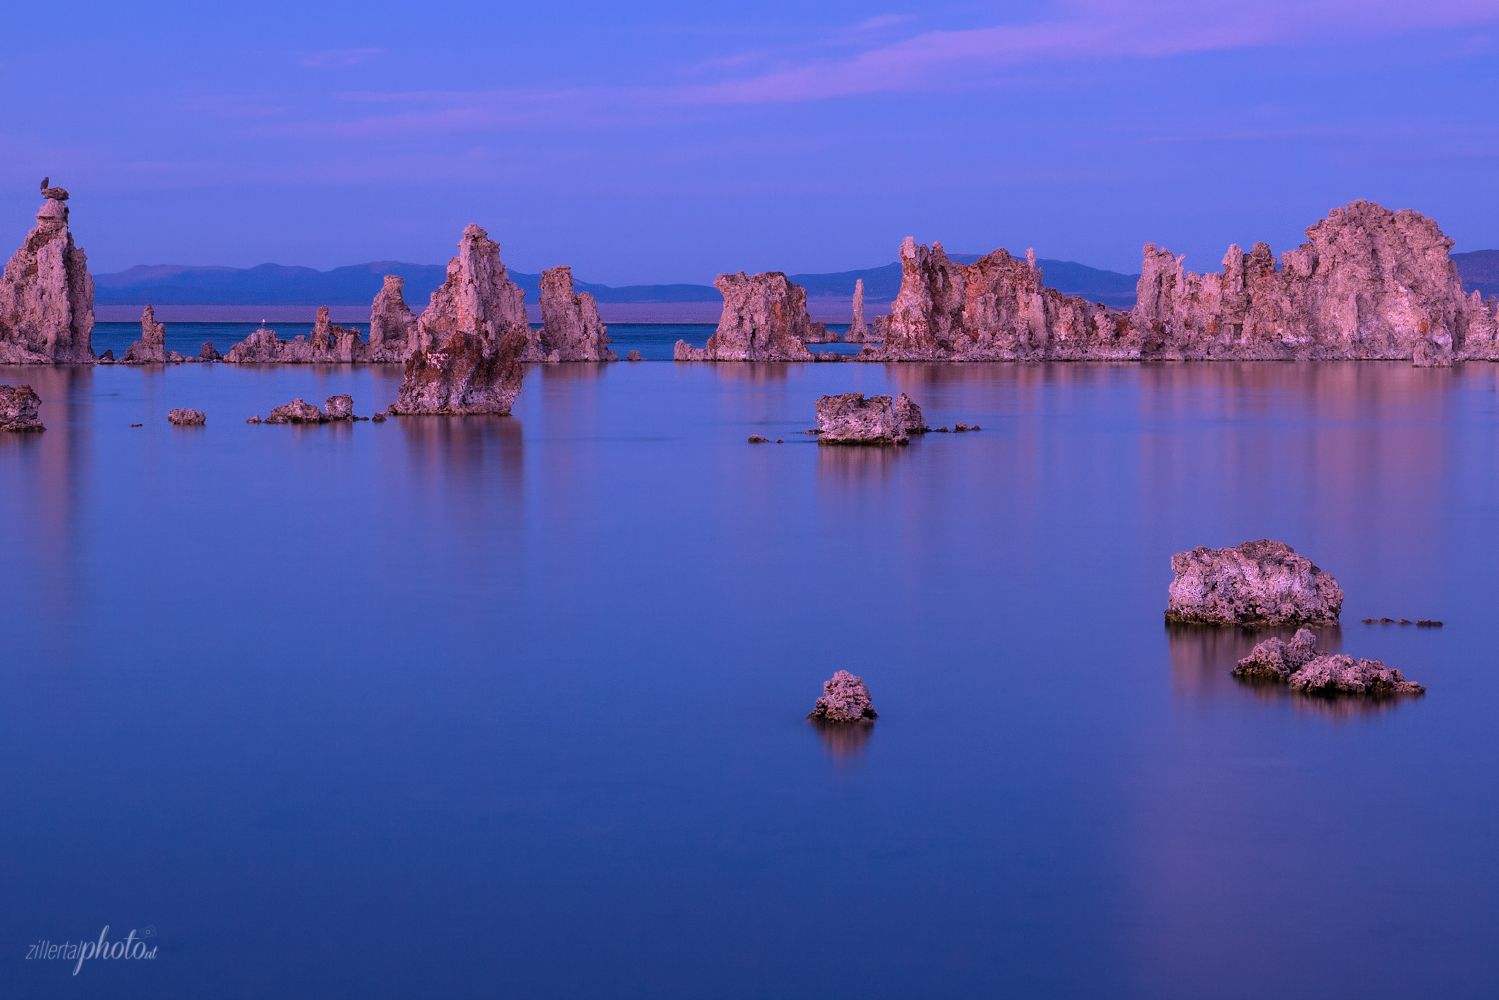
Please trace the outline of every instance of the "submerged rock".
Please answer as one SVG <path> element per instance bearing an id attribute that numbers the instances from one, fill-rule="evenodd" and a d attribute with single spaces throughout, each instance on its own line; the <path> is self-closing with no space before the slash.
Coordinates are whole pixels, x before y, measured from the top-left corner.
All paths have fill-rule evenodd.
<path id="1" fill-rule="evenodd" d="M 1232 672 L 1234 676 L 1266 678 L 1285 681 L 1296 671 L 1316 657 L 1316 636 L 1308 629 L 1299 629 L 1289 641 L 1274 637 L 1258 643 L 1247 657 L 1240 660 Z"/>
<path id="2" fill-rule="evenodd" d="M 96 359 L 90 343 L 94 321 L 94 285 L 83 249 L 76 246 L 68 225 L 67 191 L 52 186 L 43 192 L 45 199 L 36 216 L 36 224 L 0 274 L 0 364 L 93 363 Z"/>
<path id="3" fill-rule="evenodd" d="M 513 329 L 504 335 L 497 347 L 490 347 L 485 338 L 473 333 L 452 333 L 439 350 L 418 350 L 408 359 L 397 401 L 388 408 L 391 414 L 509 414 L 521 389 L 524 369 L 520 359 L 526 344 L 526 333 Z"/>
<path id="4" fill-rule="evenodd" d="M 16 432 L 45 430 L 39 418 L 40 399 L 30 386 L 24 384 L 14 387 L 0 384 L 0 431 L 12 431 Z"/>
<path id="5" fill-rule="evenodd" d="M 813 357 L 804 344 L 825 339 L 825 325 L 812 323 L 806 309 L 806 293 L 802 287 L 790 282 L 782 272 L 769 272 L 752 276 L 741 273 L 719 275 L 714 284 L 724 296 L 724 306 L 717 329 L 703 349 L 694 349 L 683 339 L 674 348 L 674 360 L 753 361 L 812 361 Z"/>
<path id="6" fill-rule="evenodd" d="M 1311 694 L 1364 694 L 1368 695 L 1425 694 L 1424 686 L 1407 681 L 1399 670 L 1387 668 L 1381 660 L 1356 659 L 1346 654 L 1317 656 L 1290 676 L 1288 684 L 1291 689 Z"/>
<path id="7" fill-rule="evenodd" d="M 864 284 L 862 279 L 857 278 L 852 303 L 853 321 L 849 329 L 843 338 L 845 343 L 864 343 L 872 340 L 872 332 L 866 324 L 864 313 Z"/>
<path id="8" fill-rule="evenodd" d="M 571 267 L 559 266 L 544 271 L 540 280 L 540 302 L 543 324 L 541 329 L 529 331 L 527 349 L 523 359 L 530 362 L 618 361 L 616 353 L 608 347 L 611 341 L 601 320 L 593 296 L 588 293 L 574 293 Z"/>
<path id="9" fill-rule="evenodd" d="M 903 444 L 908 442 L 909 434 L 926 431 L 919 407 L 903 392 L 894 399 L 887 395 L 865 397 L 862 392 L 820 397 L 815 404 L 818 426 L 818 443 L 837 444 Z"/>
<path id="10" fill-rule="evenodd" d="M 874 719 L 878 716 L 872 706 L 868 687 L 862 679 L 845 670 L 838 670 L 823 686 L 824 692 L 807 718 L 820 719 L 832 722 L 854 722 Z"/>
<path id="11" fill-rule="evenodd" d="M 1233 624 L 1336 624 L 1345 595 L 1334 578 L 1284 544 L 1269 539 L 1247 542 L 1233 548 L 1213 549 L 1202 547 L 1173 555 L 1171 565 L 1176 577 L 1169 587 L 1167 621 Z"/>
<path id="12" fill-rule="evenodd" d="M 155 320 L 154 307 L 148 303 L 144 308 L 140 321 L 142 332 L 142 339 L 131 344 L 121 361 L 128 364 L 164 363 L 168 360 L 165 345 L 165 325 Z"/>
<path id="13" fill-rule="evenodd" d="M 182 426 L 200 426 L 205 424 L 207 415 L 202 411 L 185 408 L 177 408 L 169 411 L 168 419 L 171 424 Z"/>

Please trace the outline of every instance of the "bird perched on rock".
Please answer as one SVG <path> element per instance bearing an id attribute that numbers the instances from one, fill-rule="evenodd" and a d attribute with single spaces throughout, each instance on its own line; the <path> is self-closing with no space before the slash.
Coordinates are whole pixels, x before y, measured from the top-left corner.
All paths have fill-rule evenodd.
<path id="1" fill-rule="evenodd" d="M 50 185 L 50 177 L 44 177 L 41 182 L 40 187 L 41 191 L 45 192 Z"/>

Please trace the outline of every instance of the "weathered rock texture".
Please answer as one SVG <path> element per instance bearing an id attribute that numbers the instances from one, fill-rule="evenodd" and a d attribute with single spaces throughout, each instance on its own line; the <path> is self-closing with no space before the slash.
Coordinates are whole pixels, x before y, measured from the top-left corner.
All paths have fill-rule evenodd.
<path id="1" fill-rule="evenodd" d="M 884 346 L 861 352 L 860 360 L 1022 360 L 1143 359 L 1185 360 L 1286 359 L 1405 359 L 1438 366 L 1459 358 L 1499 360 L 1499 303 L 1465 295 L 1448 251 L 1452 244 L 1433 221 L 1409 210 L 1393 211 L 1358 200 L 1306 229 L 1308 242 L 1275 258 L 1263 242 L 1247 254 L 1230 246 L 1220 275 L 1185 272 L 1182 258 L 1146 243 L 1135 308 L 1128 314 L 1044 287 L 1031 251 L 1023 264 L 1001 249 L 968 266 L 951 263 L 938 243 L 929 250 L 908 238 L 901 248 L 902 286 L 890 315 L 875 322 Z"/>
<path id="2" fill-rule="evenodd" d="M 394 275 L 386 275 L 381 290 L 373 301 L 368 346 L 372 360 L 378 357 L 379 361 L 403 361 L 415 346 L 417 320 L 404 300 L 403 292 L 404 278 Z"/>
<path id="3" fill-rule="evenodd" d="M 222 356 L 214 346 L 212 341 L 207 341 L 201 346 L 199 357 L 200 362 L 214 362 L 222 360 Z"/>
<path id="4" fill-rule="evenodd" d="M 804 344 L 810 340 L 816 342 L 825 337 L 825 325 L 812 323 L 807 312 L 805 289 L 787 280 L 782 272 L 769 272 L 752 276 L 741 273 L 719 275 L 714 284 L 724 296 L 724 306 L 717 329 L 703 349 L 694 349 L 685 341 L 678 341 L 674 350 L 674 360 L 752 361 L 812 361 L 813 357 Z"/>
<path id="5" fill-rule="evenodd" d="M 0 384 L 0 431 L 40 431 L 45 429 L 39 418 L 40 399 L 31 387 L 25 384 L 14 387 Z"/>
<path id="6" fill-rule="evenodd" d="M 1405 680 L 1401 671 L 1386 667 L 1382 660 L 1355 659 L 1345 653 L 1317 657 L 1291 675 L 1287 682 L 1290 689 L 1312 694 L 1363 694 L 1367 695 L 1424 694 L 1424 686 Z"/>
<path id="7" fill-rule="evenodd" d="M 524 291 L 510 280 L 499 254 L 499 244 L 489 239 L 485 229 L 471 223 L 463 232 L 458 255 L 449 262 L 446 282 L 433 292 L 429 305 L 418 320 L 415 349 L 443 351 L 452 334 L 460 333 L 478 337 L 490 351 L 495 350 L 508 335 L 518 332 L 523 339 L 530 333 L 524 303 Z"/>
<path id="8" fill-rule="evenodd" d="M 824 682 L 824 694 L 816 700 L 814 709 L 807 717 L 834 722 L 854 722 L 874 719 L 878 716 L 872 706 L 868 688 L 862 679 L 845 670 L 839 670 L 828 680 Z"/>
<path id="9" fill-rule="evenodd" d="M 1257 644 L 1248 656 L 1240 660 L 1232 672 L 1235 676 L 1272 679 L 1284 682 L 1294 673 L 1317 656 L 1315 635 L 1307 629 L 1298 629 L 1290 642 L 1274 636 Z"/>
<path id="10" fill-rule="evenodd" d="M 267 418 L 253 417 L 246 422 L 253 423 L 280 424 L 324 423 L 355 420 L 352 397 L 347 394 L 329 396 L 322 410 L 298 397 L 286 404 L 274 408 Z"/>
<path id="11" fill-rule="evenodd" d="M 185 408 L 177 408 L 169 411 L 168 416 L 169 422 L 175 425 L 186 426 L 200 426 L 205 424 L 206 416 L 204 412 L 198 410 Z"/>
<path id="12" fill-rule="evenodd" d="M 594 297 L 588 293 L 574 293 L 570 267 L 560 266 L 543 271 L 540 281 L 540 304 L 543 324 L 541 330 L 529 330 L 527 347 L 523 360 L 553 362 L 592 361 L 617 361 L 617 354 L 608 347 L 611 342 L 606 327 L 600 319 Z"/>
<path id="13" fill-rule="evenodd" d="M 853 296 L 853 321 L 843 340 L 848 343 L 865 343 L 873 339 L 872 332 L 866 324 L 864 313 L 864 284 L 862 279 L 857 279 Z"/>
<path id="14" fill-rule="evenodd" d="M 165 347 L 165 325 L 155 320 L 154 307 L 149 304 L 145 307 L 141 318 L 142 340 L 133 342 L 120 362 L 130 364 L 181 362 L 186 359 L 176 352 L 168 352 Z"/>
<path id="15" fill-rule="evenodd" d="M 417 351 L 408 359 L 397 401 L 388 408 L 392 414 L 508 414 L 520 392 L 524 370 L 520 360 L 526 344 L 526 333 L 512 329 L 505 333 L 497 346 L 491 347 L 485 338 L 475 333 L 456 332 L 449 335 L 440 349 Z"/>
<path id="16" fill-rule="evenodd" d="M 1176 577 L 1170 586 L 1166 617 L 1168 621 L 1234 624 L 1329 624 L 1338 622 L 1344 595 L 1336 580 L 1282 542 L 1261 540 L 1216 550 L 1203 547 L 1173 555 L 1171 565 Z"/>
<path id="17" fill-rule="evenodd" d="M 383 352 L 373 352 L 361 338 L 358 330 L 330 323 L 328 306 L 320 306 L 314 328 L 309 336 L 298 335 L 289 341 L 278 338 L 274 330 L 260 327 L 241 342 L 232 346 L 224 361 L 232 363 L 274 363 L 289 364 L 340 363 L 364 363 L 395 360 Z"/>
<path id="18" fill-rule="evenodd" d="M 919 407 L 903 393 L 893 399 L 887 394 L 865 398 L 862 392 L 820 397 L 815 404 L 819 430 L 818 442 L 824 444 L 902 444 L 908 442 L 909 434 L 926 430 Z"/>
<path id="19" fill-rule="evenodd" d="M 94 321 L 94 283 L 88 271 L 85 251 L 75 245 L 68 223 L 67 192 L 60 188 L 48 188 L 34 227 L 0 274 L 0 363 L 93 363 L 96 359 L 90 343 Z"/>
<path id="20" fill-rule="evenodd" d="M 1232 673 L 1237 676 L 1285 683 L 1293 690 L 1316 694 L 1363 694 L 1370 695 L 1423 694 L 1424 687 L 1405 680 L 1401 671 L 1386 667 L 1380 660 L 1355 659 L 1345 654 L 1317 655 L 1315 634 L 1306 629 L 1299 629 L 1288 643 L 1276 636 L 1257 644 L 1248 656 L 1240 660 Z"/>

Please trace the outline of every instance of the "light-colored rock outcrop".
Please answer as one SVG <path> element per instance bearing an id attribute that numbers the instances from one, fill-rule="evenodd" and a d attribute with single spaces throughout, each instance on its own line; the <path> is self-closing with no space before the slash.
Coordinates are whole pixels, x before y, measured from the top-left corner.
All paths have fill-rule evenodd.
<path id="1" fill-rule="evenodd" d="M 1358 200 L 1306 229 L 1308 242 L 1275 258 L 1266 244 L 1256 244 L 1249 254 L 1231 246 L 1219 274 L 1186 272 L 1182 258 L 1146 243 L 1134 310 L 1126 313 L 1046 288 L 1031 251 L 1023 263 L 1000 249 L 971 265 L 952 264 L 938 243 L 929 250 L 908 237 L 901 249 L 902 287 L 890 314 L 875 323 L 884 345 L 861 352 L 859 360 L 1102 360 L 1405 359 L 1430 367 L 1464 359 L 1499 359 L 1499 304 L 1465 295 L 1448 252 L 1452 244 L 1433 221 L 1410 210 L 1392 211 Z"/>
<path id="2" fill-rule="evenodd" d="M 910 434 L 926 431 L 920 408 L 903 392 L 894 399 L 887 395 L 865 397 L 861 392 L 819 397 L 815 404 L 819 432 L 818 441 L 823 444 L 907 444 Z"/>
<path id="3" fill-rule="evenodd" d="M 1355 659 L 1347 654 L 1333 654 L 1315 658 L 1292 674 L 1287 682 L 1290 689 L 1310 694 L 1357 694 L 1378 696 L 1404 694 L 1416 695 L 1425 694 L 1424 686 L 1406 680 L 1401 671 L 1386 667 L 1382 660 Z"/>
<path id="4" fill-rule="evenodd" d="M 40 399 L 30 386 L 24 384 L 19 386 L 0 385 L 0 431 L 11 431 L 16 432 L 45 430 L 39 418 Z"/>
<path id="5" fill-rule="evenodd" d="M 206 421 L 206 414 L 202 411 L 186 408 L 177 408 L 169 411 L 168 419 L 171 424 L 181 426 L 203 426 Z"/>
<path id="6" fill-rule="evenodd" d="M 394 275 L 386 275 L 381 290 L 373 300 L 368 345 L 371 359 L 384 362 L 403 361 L 415 345 L 417 320 L 404 300 L 404 278 Z"/>
<path id="7" fill-rule="evenodd" d="M 45 200 L 36 216 L 37 223 L 0 274 L 0 363 L 93 363 L 96 359 L 90 344 L 94 320 L 94 283 L 88 271 L 85 251 L 76 246 L 68 224 L 67 191 L 52 186 L 44 191 Z"/>
<path id="8" fill-rule="evenodd" d="M 1406 681 L 1401 671 L 1385 667 L 1383 661 L 1354 658 L 1344 654 L 1318 654 L 1316 636 L 1308 629 L 1299 629 L 1289 642 L 1276 636 L 1258 643 L 1247 657 L 1240 660 L 1233 671 L 1234 676 L 1285 683 L 1290 689 L 1311 694 L 1358 694 L 1369 695 L 1422 694 L 1426 690 L 1420 685 Z"/>
<path id="9" fill-rule="evenodd" d="M 1285 544 L 1270 540 L 1259 540 L 1224 549 L 1199 548 L 1174 554 L 1171 563 L 1175 578 L 1170 586 L 1166 619 L 1174 622 L 1237 624 L 1329 624 L 1338 622 L 1344 595 L 1336 580 Z"/>
<path id="10" fill-rule="evenodd" d="M 540 304 L 543 324 L 541 330 L 529 330 L 527 347 L 523 360 L 550 362 L 598 361 L 617 361 L 617 354 L 608 347 L 611 342 L 606 327 L 600 319 L 594 297 L 588 293 L 574 293 L 571 267 L 559 266 L 544 271 L 540 280 Z"/>
<path id="11" fill-rule="evenodd" d="M 752 276 L 741 273 L 719 275 L 714 284 L 725 297 L 719 325 L 704 349 L 694 349 L 685 341 L 679 341 L 674 348 L 674 360 L 751 361 L 810 361 L 814 358 L 805 345 L 808 339 L 818 336 L 807 312 L 805 289 L 790 282 L 782 272 L 769 272 Z"/>
<path id="12" fill-rule="evenodd" d="M 408 360 L 397 401 L 389 407 L 389 413 L 401 415 L 424 414 L 508 414 L 521 390 L 524 368 L 520 360 L 526 345 L 526 332 L 511 328 L 493 348 L 485 338 L 475 333 L 456 332 L 449 335 L 439 349 L 415 351 Z"/>
<path id="13" fill-rule="evenodd" d="M 862 279 L 857 279 L 852 302 L 853 322 L 843 338 L 845 343 L 863 343 L 870 342 L 873 338 L 873 332 L 866 324 L 864 313 L 864 284 Z"/>
<path id="14" fill-rule="evenodd" d="M 530 333 L 524 303 L 524 291 L 508 279 L 507 271 L 500 259 L 499 244 L 489 238 L 485 230 L 474 223 L 464 229 L 459 245 L 459 254 L 449 262 L 445 283 L 433 292 L 429 305 L 418 320 L 415 348 L 442 352 L 452 334 L 461 333 L 478 337 L 491 352 L 510 334 L 518 332 L 524 338 Z"/>
<path id="15" fill-rule="evenodd" d="M 363 418 L 354 417 L 352 396 L 346 394 L 328 397 L 323 409 L 297 398 L 286 404 L 274 408 L 266 418 L 254 417 L 248 419 L 247 423 L 290 424 L 345 422 Z"/>
<path id="16" fill-rule="evenodd" d="M 1248 656 L 1240 660 L 1232 672 L 1235 676 L 1276 680 L 1284 682 L 1294 673 L 1317 656 L 1315 634 L 1306 629 L 1298 629 L 1291 640 L 1287 641 L 1275 636 L 1256 644 Z"/>
<path id="17" fill-rule="evenodd" d="M 824 720 L 830 722 L 854 722 L 877 719 L 877 714 L 872 705 L 868 687 L 862 679 L 845 670 L 838 670 L 823 686 L 824 694 L 816 700 L 815 706 L 808 718 Z"/>
<path id="18" fill-rule="evenodd" d="M 154 308 L 149 304 L 145 307 L 140 321 L 142 329 L 142 339 L 131 344 L 120 363 L 133 364 L 141 364 L 175 362 L 182 362 L 186 360 L 183 356 L 174 351 L 168 351 L 165 346 L 165 325 L 155 320 Z"/>
<path id="19" fill-rule="evenodd" d="M 374 353 L 361 338 L 358 330 L 332 324 L 329 318 L 329 307 L 323 306 L 318 309 L 315 325 L 310 335 L 297 335 L 290 341 L 279 338 L 275 331 L 262 326 L 239 343 L 232 346 L 224 361 L 234 363 L 291 364 L 367 363 L 394 360 L 387 355 Z"/>

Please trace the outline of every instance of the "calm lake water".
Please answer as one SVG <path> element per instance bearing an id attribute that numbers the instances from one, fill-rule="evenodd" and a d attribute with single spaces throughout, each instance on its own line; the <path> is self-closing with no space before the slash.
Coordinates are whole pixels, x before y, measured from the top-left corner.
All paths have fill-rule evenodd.
<path id="1" fill-rule="evenodd" d="M 395 399 L 395 368 L 0 368 L 0 383 L 29 382 L 43 397 L 44 435 L 0 435 L 0 515 L 6 576 L 0 706 L 0 995 L 11 998 L 759 996 L 1486 997 L 1499 981 L 1499 681 L 1493 649 L 1499 518 L 1499 365 L 1423 371 L 1395 363 L 925 366 L 627 364 L 533 367 L 512 418 L 419 418 L 306 428 L 244 424 L 283 401 L 349 392 L 364 415 Z M 1323 630 L 1323 644 L 1386 661 L 1430 688 L 1425 699 L 1378 705 L 1313 700 L 1239 684 L 1228 673 L 1257 637 L 1234 630 L 1169 630 L 1162 622 L 1173 551 L 1266 537 L 1287 541 L 1337 577 L 1348 595 L 1341 629 Z M 979 434 L 926 436 L 901 449 L 833 449 L 805 435 L 820 393 L 909 391 L 934 425 L 979 422 Z M 804 720 L 825 679 L 841 667 L 866 677 L 881 717 L 869 732 L 824 732 Z M 94 940 L 108 924 L 111 941 L 150 927 L 155 961 L 26 961 L 32 942 Z M 206 428 L 171 428 L 164 413 L 177 405 L 207 410 Z M 1441 631 L 1359 624 L 1382 616 L 1444 619 Z"/>

